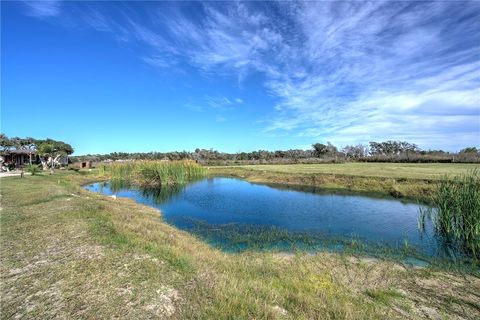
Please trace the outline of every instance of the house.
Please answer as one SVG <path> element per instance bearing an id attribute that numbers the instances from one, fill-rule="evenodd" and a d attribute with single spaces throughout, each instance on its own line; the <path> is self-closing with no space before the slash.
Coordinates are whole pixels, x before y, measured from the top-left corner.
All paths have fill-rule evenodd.
<path id="1" fill-rule="evenodd" d="M 41 162 L 40 157 L 35 150 L 21 149 L 16 150 L 9 150 L 4 153 L 0 158 L 0 163 L 1 167 L 14 168 L 20 168 L 26 165 L 31 164 L 40 164 Z M 68 156 L 63 156 L 58 158 L 56 162 L 56 166 L 64 166 L 68 165 L 69 161 Z"/>
<path id="2" fill-rule="evenodd" d="M 17 168 L 33 163 L 40 163 L 40 159 L 35 150 L 26 150 L 20 149 L 18 150 L 11 150 L 7 151 L 2 157 L 3 163 L 5 163 L 1 165 L 6 165 L 10 164 Z"/>

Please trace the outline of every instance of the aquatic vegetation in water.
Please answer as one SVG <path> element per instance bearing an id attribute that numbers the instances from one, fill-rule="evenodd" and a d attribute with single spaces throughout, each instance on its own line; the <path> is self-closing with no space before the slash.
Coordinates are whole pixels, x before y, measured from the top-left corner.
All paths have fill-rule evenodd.
<path id="1" fill-rule="evenodd" d="M 160 186 L 182 184 L 198 179 L 202 178 L 206 176 L 206 169 L 193 161 L 133 161 L 129 162 L 115 163 L 99 167 L 99 173 L 110 178 L 113 183 L 127 183 L 136 184 L 144 186 Z"/>
<path id="2" fill-rule="evenodd" d="M 177 217 L 173 224 L 178 224 L 183 226 L 183 228 L 205 240 L 214 246 L 228 252 L 241 252 L 246 250 L 253 251 L 305 251 L 312 252 L 326 250 L 334 252 L 346 252 L 354 254 L 365 254 L 381 258 L 389 257 L 402 259 L 408 258 L 424 260 L 434 260 L 418 252 L 415 248 L 408 246 L 389 247 L 379 242 L 367 241 L 353 234 L 349 236 L 337 236 L 326 233 L 293 232 L 286 229 L 268 225 L 258 225 L 237 223 L 213 224 L 197 219 L 189 217 Z"/>
<path id="3" fill-rule="evenodd" d="M 467 254 L 478 260 L 480 259 L 480 175 L 478 171 L 474 170 L 466 174 L 450 179 L 446 177 L 438 183 L 438 188 L 432 200 L 433 207 L 421 210 L 420 221 L 420 228 L 424 227 L 426 216 L 432 219 L 436 231 L 445 242 L 445 246 L 457 247 Z"/>

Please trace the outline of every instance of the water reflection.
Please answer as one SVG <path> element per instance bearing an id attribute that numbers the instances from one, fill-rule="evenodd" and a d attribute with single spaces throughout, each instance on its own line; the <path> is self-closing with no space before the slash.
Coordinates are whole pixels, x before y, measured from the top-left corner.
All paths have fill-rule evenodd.
<path id="1" fill-rule="evenodd" d="M 142 196 L 151 199 L 156 204 L 161 204 L 172 200 L 179 195 L 186 189 L 186 185 L 174 185 L 166 187 L 150 188 L 141 188 Z"/>
<path id="2" fill-rule="evenodd" d="M 112 181 L 97 183 L 88 187 L 93 191 L 105 194 L 110 194 L 110 195 L 127 192 L 129 190 L 134 190 L 140 192 L 141 196 L 152 201 L 152 203 L 158 205 L 167 202 L 173 198 L 178 195 L 185 189 L 187 185 L 183 184 L 179 184 L 168 186 L 156 187 L 152 187 L 144 186 L 142 187 L 136 186 L 129 182 L 124 180 L 117 180 L 113 179 Z"/>

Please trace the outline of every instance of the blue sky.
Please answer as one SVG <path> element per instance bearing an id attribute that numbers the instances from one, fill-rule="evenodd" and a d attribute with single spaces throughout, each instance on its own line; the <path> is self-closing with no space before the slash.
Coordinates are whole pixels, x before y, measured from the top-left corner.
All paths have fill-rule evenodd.
<path id="1" fill-rule="evenodd" d="M 163 151 L 211 148 L 229 152 L 269 149 L 309 148 L 311 143 L 330 141 L 338 146 L 375 140 L 398 139 L 417 143 L 423 148 L 454 150 L 480 143 L 480 2 L 439 1 L 435 2 L 404 1 L 400 2 L 259 2 L 108 2 L 11 1 L 1 3 L 1 131 L 9 136 L 51 137 L 71 143 L 78 154 L 120 151 Z"/>

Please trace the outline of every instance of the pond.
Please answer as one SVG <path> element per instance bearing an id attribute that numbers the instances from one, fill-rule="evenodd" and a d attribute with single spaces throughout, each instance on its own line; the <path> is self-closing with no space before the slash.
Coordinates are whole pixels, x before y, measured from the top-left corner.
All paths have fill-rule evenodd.
<path id="1" fill-rule="evenodd" d="M 419 214 L 422 205 L 391 198 L 385 198 L 353 194 L 341 194 L 312 189 L 302 189 L 294 190 L 286 186 L 270 186 L 250 183 L 243 180 L 217 177 L 203 180 L 179 187 L 172 188 L 140 189 L 115 185 L 110 182 L 95 183 L 85 187 L 88 190 L 118 197 L 126 197 L 161 210 L 164 221 L 198 236 L 215 246 L 227 251 L 240 251 L 245 249 L 292 250 L 298 249 L 315 250 L 324 249 L 335 251 L 356 249 L 374 252 L 387 252 L 407 254 L 411 258 L 423 256 L 436 257 L 450 255 L 448 249 L 437 239 L 431 222 L 427 219 L 424 231 L 420 231 L 418 225 Z"/>

